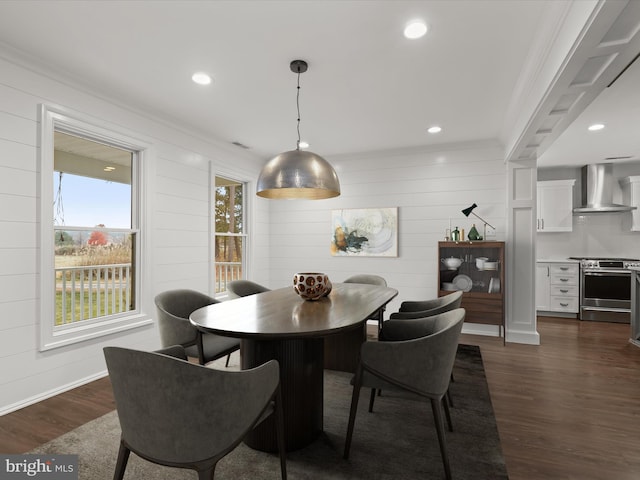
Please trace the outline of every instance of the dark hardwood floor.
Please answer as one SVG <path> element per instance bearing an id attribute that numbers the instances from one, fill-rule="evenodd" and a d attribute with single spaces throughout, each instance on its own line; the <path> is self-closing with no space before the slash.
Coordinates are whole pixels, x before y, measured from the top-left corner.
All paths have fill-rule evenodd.
<path id="1" fill-rule="evenodd" d="M 640 349 L 628 343 L 630 325 L 538 317 L 538 330 L 542 338 L 540 347 L 508 343 L 505 348 L 498 339 L 463 335 L 462 342 L 480 345 L 510 480 L 567 479 L 578 480 L 637 480 L 640 475 Z"/>
<path id="2" fill-rule="evenodd" d="M 628 343 L 629 325 L 539 317 L 538 329 L 543 343 L 539 346 L 512 344 L 503 345 L 501 339 L 468 335 L 462 335 L 462 343 L 480 345 L 510 480 L 554 480 L 558 479 L 601 480 L 637 480 L 640 476 L 640 349 Z M 0 418 L 0 453 L 23 453 L 115 408 L 108 379 L 102 379 Z M 455 402 L 455 382 L 452 387 Z"/>
<path id="3" fill-rule="evenodd" d="M 115 403 L 112 394 L 110 380 L 106 377 L 0 417 L 0 452 L 7 454 L 25 453 L 42 444 L 115 409 Z"/>

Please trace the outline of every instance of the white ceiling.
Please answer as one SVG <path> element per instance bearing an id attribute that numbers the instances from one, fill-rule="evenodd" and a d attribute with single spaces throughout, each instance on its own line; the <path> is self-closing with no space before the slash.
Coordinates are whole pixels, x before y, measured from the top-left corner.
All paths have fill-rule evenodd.
<path id="1" fill-rule="evenodd" d="M 56 1 L 0 1 L 0 51 L 17 53 L 70 83 L 222 142 L 241 142 L 263 160 L 296 146 L 296 77 L 289 69 L 289 61 L 300 58 L 309 62 L 309 71 L 301 75 L 301 134 L 311 145 L 310 149 L 324 156 L 475 140 L 498 139 L 510 126 L 505 124 L 513 93 L 532 46 L 555 0 L 327 1 Z M 402 35 L 403 26 L 413 18 L 425 19 L 430 29 L 425 38 L 407 41 Z M 194 71 L 207 71 L 215 80 L 211 86 L 198 86 L 189 80 Z M 595 148 L 572 155 L 547 149 L 550 159 L 575 157 L 580 165 Z M 426 128 L 439 124 L 444 130 L 436 135 L 426 134 Z M 568 138 L 566 149 L 576 142 Z"/>
<path id="2" fill-rule="evenodd" d="M 571 124 L 549 147 L 538 160 L 538 166 L 543 167 L 581 165 L 595 163 L 640 161 L 640 59 L 634 62 L 612 85 L 604 90 Z M 597 123 L 606 125 L 604 129 L 592 132 L 588 130 L 589 126 Z"/>

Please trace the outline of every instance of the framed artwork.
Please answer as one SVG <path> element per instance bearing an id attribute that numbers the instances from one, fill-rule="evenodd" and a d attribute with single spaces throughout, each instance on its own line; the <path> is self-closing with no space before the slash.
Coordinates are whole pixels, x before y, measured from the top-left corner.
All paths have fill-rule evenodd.
<path id="1" fill-rule="evenodd" d="M 398 227 L 397 218 L 397 207 L 391 208 L 349 209 L 332 210 L 332 233 L 330 250 L 332 256 L 359 256 L 398 257 L 397 231 Z"/>

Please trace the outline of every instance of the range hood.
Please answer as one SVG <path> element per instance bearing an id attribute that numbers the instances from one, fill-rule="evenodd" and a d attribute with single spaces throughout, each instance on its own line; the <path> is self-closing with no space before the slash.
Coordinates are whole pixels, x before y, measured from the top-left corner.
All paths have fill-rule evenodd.
<path id="1" fill-rule="evenodd" d="M 617 204 L 613 203 L 613 184 L 614 180 L 612 172 L 613 167 L 611 163 L 604 163 L 600 164 L 593 164 L 582 166 L 582 206 L 572 210 L 574 214 L 608 213 L 623 212 L 627 212 L 636 209 L 635 207 Z"/>

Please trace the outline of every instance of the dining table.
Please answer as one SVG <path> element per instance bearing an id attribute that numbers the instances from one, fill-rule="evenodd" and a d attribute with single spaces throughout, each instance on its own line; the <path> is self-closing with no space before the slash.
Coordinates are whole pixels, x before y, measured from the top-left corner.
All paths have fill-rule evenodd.
<path id="1" fill-rule="evenodd" d="M 324 340 L 343 337 L 351 340 L 332 343 L 344 351 L 327 353 L 339 359 L 346 359 L 347 371 L 358 359 L 361 343 L 366 341 L 366 320 L 399 294 L 396 289 L 375 285 L 348 283 L 335 283 L 327 296 L 315 301 L 305 300 L 296 294 L 291 286 L 205 306 L 190 314 L 190 322 L 201 331 L 241 339 L 240 366 L 243 370 L 253 368 L 273 358 L 279 361 L 286 449 L 292 451 L 305 447 L 317 439 L 323 430 L 323 408 L 325 353 Z M 275 421 L 271 417 L 266 419 L 246 436 L 245 443 L 252 448 L 275 453 L 277 449 Z"/>

